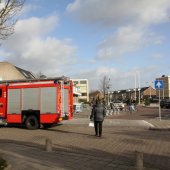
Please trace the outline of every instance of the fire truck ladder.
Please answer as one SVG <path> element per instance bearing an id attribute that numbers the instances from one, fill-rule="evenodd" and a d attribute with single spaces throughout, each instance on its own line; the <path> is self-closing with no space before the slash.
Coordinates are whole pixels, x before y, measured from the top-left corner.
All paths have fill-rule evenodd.
<path id="1" fill-rule="evenodd" d="M 32 82 L 43 81 L 47 81 L 52 80 L 57 81 L 61 80 L 62 81 L 68 80 L 70 78 L 63 76 L 59 77 L 56 77 L 42 78 L 29 79 L 25 79 L 11 80 L 3 80 L 1 81 L 0 79 L 0 84 L 16 83 L 21 82 L 19 83 L 24 82 Z"/>

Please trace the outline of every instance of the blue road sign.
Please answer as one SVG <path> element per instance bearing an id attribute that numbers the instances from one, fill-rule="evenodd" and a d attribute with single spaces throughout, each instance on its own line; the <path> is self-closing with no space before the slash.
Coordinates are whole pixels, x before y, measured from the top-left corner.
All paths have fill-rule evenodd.
<path id="1" fill-rule="evenodd" d="M 163 80 L 155 80 L 155 88 L 156 90 L 160 90 L 164 88 L 164 84 Z"/>

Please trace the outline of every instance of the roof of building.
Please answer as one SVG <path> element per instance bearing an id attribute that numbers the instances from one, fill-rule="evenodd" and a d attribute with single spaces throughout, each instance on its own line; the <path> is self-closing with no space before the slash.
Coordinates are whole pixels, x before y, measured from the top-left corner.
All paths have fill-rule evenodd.
<path id="1" fill-rule="evenodd" d="M 23 69 L 15 66 L 16 69 L 27 79 L 33 79 L 37 77 L 31 72 Z"/>
<path id="2" fill-rule="evenodd" d="M 33 79 L 37 77 L 31 72 L 27 70 L 25 70 L 16 66 L 15 66 L 12 64 L 8 62 L 0 62 L 0 79 L 3 80 L 10 80 L 25 79 Z"/>
<path id="3" fill-rule="evenodd" d="M 135 91 L 135 88 L 131 89 L 127 89 L 114 91 L 112 92 L 116 93 L 127 93 L 125 92 Z M 149 88 L 150 87 L 141 87 L 140 90 L 142 92 Z M 139 88 L 136 88 L 136 91 L 139 91 Z"/>

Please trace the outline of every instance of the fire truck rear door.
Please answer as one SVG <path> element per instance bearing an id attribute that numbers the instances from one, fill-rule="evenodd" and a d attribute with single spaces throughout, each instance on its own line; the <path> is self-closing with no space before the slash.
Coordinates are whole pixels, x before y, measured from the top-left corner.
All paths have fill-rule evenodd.
<path id="1" fill-rule="evenodd" d="M 1 119 L 3 117 L 5 117 L 6 102 L 6 86 L 4 85 L 2 86 L 0 86 L 0 115 Z"/>

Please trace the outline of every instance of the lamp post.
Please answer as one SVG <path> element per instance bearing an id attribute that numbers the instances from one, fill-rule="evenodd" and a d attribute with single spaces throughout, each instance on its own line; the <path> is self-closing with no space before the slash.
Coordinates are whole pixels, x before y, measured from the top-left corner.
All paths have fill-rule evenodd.
<path id="1" fill-rule="evenodd" d="M 119 97 L 119 93 L 120 91 L 118 89 L 117 94 L 117 100 Z"/>
<path id="2" fill-rule="evenodd" d="M 136 100 L 136 72 L 135 74 L 135 102 Z"/>
<path id="3" fill-rule="evenodd" d="M 139 103 L 140 105 L 140 100 L 141 96 L 140 91 L 140 73 L 141 72 L 137 71 L 138 75 L 137 73 L 138 77 L 138 88 L 139 96 L 138 94 Z"/>
<path id="4" fill-rule="evenodd" d="M 138 97 L 139 101 L 139 105 L 140 103 L 140 97 L 141 99 L 140 94 L 141 96 L 140 92 L 140 88 L 138 88 L 139 94 L 139 99 Z"/>
<path id="5" fill-rule="evenodd" d="M 112 101 L 115 100 L 114 91 L 112 91 Z"/>
<path id="6" fill-rule="evenodd" d="M 131 95 L 130 92 L 131 90 L 130 89 L 128 90 L 129 94 L 129 99 L 131 99 Z"/>
<path id="7" fill-rule="evenodd" d="M 107 91 L 108 96 L 107 101 L 108 106 L 110 104 L 110 100 L 108 99 L 110 99 L 109 90 L 111 85 L 110 82 L 110 78 L 108 79 L 107 90 Z"/>

